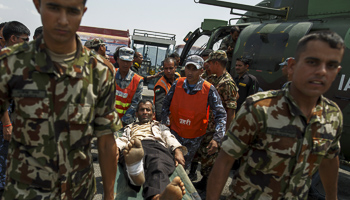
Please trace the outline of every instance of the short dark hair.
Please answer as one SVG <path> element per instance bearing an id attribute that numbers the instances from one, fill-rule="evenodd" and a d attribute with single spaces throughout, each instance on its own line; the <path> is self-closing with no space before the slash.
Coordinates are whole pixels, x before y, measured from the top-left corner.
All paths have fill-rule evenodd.
<path id="1" fill-rule="evenodd" d="M 1 29 L 5 26 L 7 22 L 4 22 L 0 24 L 0 29 Z"/>
<path id="2" fill-rule="evenodd" d="M 145 103 L 150 102 L 152 106 L 152 113 L 155 113 L 155 105 L 154 105 L 152 100 L 146 99 L 141 99 L 137 106 L 136 111 L 138 111 L 140 106 L 140 104 L 147 104 Z"/>
<path id="3" fill-rule="evenodd" d="M 236 61 L 240 61 L 243 62 L 244 65 L 250 65 L 250 59 L 241 57 L 242 58 L 237 58 Z"/>
<path id="4" fill-rule="evenodd" d="M 87 0 L 83 0 L 83 4 L 86 5 Z M 41 3 L 41 0 L 39 0 L 39 3 Z"/>
<path id="5" fill-rule="evenodd" d="M 217 59 L 213 59 L 208 62 L 211 62 L 212 60 L 213 63 L 217 61 L 217 63 L 218 61 L 221 66 L 226 68 L 226 66 L 228 61 L 227 57 L 226 59 L 221 59 L 223 60 Z"/>
<path id="6" fill-rule="evenodd" d="M 39 27 L 35 29 L 34 36 L 35 37 L 37 37 L 42 34 L 43 30 L 43 28 L 44 27 L 40 26 Z"/>
<path id="7" fill-rule="evenodd" d="M 101 45 L 99 45 L 97 46 L 89 48 L 95 50 L 95 52 L 99 52 L 98 51 Z"/>
<path id="8" fill-rule="evenodd" d="M 168 57 L 164 59 L 163 63 L 168 63 L 173 62 L 175 66 L 176 60 L 172 57 Z"/>
<path id="9" fill-rule="evenodd" d="M 322 41 L 328 43 L 329 46 L 334 49 L 340 49 L 338 50 L 345 49 L 344 40 L 336 33 L 332 31 L 328 30 L 326 31 L 317 31 L 309 34 L 303 37 L 299 40 L 297 45 L 295 58 L 298 60 L 301 53 L 305 51 L 306 47 L 308 42 L 317 40 Z"/>
<path id="10" fill-rule="evenodd" d="M 117 58 L 119 58 L 119 49 L 125 46 L 118 46 L 115 51 L 113 55 L 114 60 L 117 61 Z"/>
<path id="11" fill-rule="evenodd" d="M 138 56 L 139 58 L 138 53 L 142 54 L 141 53 L 135 50 L 134 57 L 134 58 L 138 58 Z"/>
<path id="12" fill-rule="evenodd" d="M 12 35 L 19 36 L 23 34 L 30 35 L 30 31 L 25 25 L 20 22 L 16 21 L 12 21 L 7 23 L 6 24 L 3 29 L 3 34 L 5 41 L 8 41 Z"/>
<path id="13" fill-rule="evenodd" d="M 180 57 L 178 53 L 175 52 L 171 54 L 170 53 L 169 57 L 174 58 L 175 58 L 175 59 Z"/>
<path id="14" fill-rule="evenodd" d="M 230 33 L 232 33 L 236 32 L 240 33 L 240 30 L 238 26 L 233 26 L 232 28 L 231 26 Z"/>

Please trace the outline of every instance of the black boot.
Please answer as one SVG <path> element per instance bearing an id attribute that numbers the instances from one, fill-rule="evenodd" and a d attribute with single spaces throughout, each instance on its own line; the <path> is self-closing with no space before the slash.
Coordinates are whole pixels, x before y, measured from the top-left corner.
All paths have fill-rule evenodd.
<path id="1" fill-rule="evenodd" d="M 197 190 L 202 190 L 202 191 L 206 190 L 207 182 L 207 177 L 202 177 L 202 179 L 200 181 L 193 184 L 194 186 Z"/>
<path id="2" fill-rule="evenodd" d="M 196 171 L 198 166 L 198 162 L 192 162 L 191 164 L 191 168 L 188 176 L 189 178 L 192 182 L 196 181 L 198 177 L 197 178 L 197 174 Z"/>

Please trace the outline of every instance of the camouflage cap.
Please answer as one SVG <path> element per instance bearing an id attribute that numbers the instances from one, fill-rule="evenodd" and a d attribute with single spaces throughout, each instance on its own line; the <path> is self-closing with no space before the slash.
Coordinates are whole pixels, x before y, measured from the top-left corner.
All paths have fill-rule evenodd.
<path id="1" fill-rule="evenodd" d="M 102 39 L 96 38 L 94 39 L 93 39 L 89 42 L 91 42 L 91 47 L 97 47 L 101 45 L 105 45 L 106 44 Z"/>
<path id="2" fill-rule="evenodd" d="M 294 57 L 290 57 L 288 58 L 283 62 L 279 64 L 281 66 L 288 65 L 288 60 L 290 59 L 294 59 Z"/>
<path id="3" fill-rule="evenodd" d="M 123 47 L 119 49 L 119 57 L 121 60 L 128 61 L 133 61 L 134 57 L 134 50 L 128 47 Z"/>
<path id="4" fill-rule="evenodd" d="M 200 56 L 196 55 L 193 55 L 189 56 L 186 60 L 186 62 L 185 67 L 190 64 L 191 64 L 195 65 L 197 69 L 199 69 L 203 68 L 204 61 Z"/>
<path id="5" fill-rule="evenodd" d="M 226 61 L 228 60 L 226 52 L 222 50 L 216 50 L 218 51 L 213 51 L 213 52 L 209 54 L 209 58 L 204 62 L 207 62 L 211 60 L 226 60 Z"/>
<path id="6" fill-rule="evenodd" d="M 87 40 L 84 45 L 85 46 L 88 48 L 91 48 L 91 40 Z"/>

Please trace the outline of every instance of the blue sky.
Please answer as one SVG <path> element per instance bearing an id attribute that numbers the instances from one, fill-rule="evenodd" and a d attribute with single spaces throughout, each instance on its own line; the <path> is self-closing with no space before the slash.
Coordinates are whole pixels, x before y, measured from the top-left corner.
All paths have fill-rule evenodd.
<path id="1" fill-rule="evenodd" d="M 128 30 L 131 36 L 134 29 L 139 29 L 176 34 L 177 44 L 183 44 L 182 40 L 190 30 L 192 31 L 199 27 L 204 18 L 227 20 L 238 17 L 229 14 L 231 9 L 195 3 L 193 0 L 88 0 L 86 6 L 89 8 L 83 18 L 81 25 L 115 29 L 122 30 Z M 0 0 L 0 22 L 17 20 L 21 22 L 29 28 L 32 36 L 35 28 L 41 25 L 40 17 L 33 4 L 32 0 Z M 263 0 L 232 0 L 229 2 L 242 3 L 250 5 L 255 5 Z M 240 13 L 245 11 L 236 11 Z"/>

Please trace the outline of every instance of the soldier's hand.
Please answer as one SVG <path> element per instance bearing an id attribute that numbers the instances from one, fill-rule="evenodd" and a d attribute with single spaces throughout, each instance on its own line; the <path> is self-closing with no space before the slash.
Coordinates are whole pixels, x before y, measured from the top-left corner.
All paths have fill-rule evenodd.
<path id="1" fill-rule="evenodd" d="M 211 140 L 209 144 L 206 148 L 208 149 L 208 155 L 212 155 L 213 154 L 217 151 L 218 147 L 218 143 L 214 140 Z"/>
<path id="2" fill-rule="evenodd" d="M 3 136 L 4 140 L 10 141 L 13 128 L 12 124 L 11 126 L 5 127 L 3 127 Z"/>
<path id="3" fill-rule="evenodd" d="M 185 161 L 182 151 L 178 148 L 176 149 L 175 150 L 175 165 L 178 166 L 178 164 L 182 164 L 180 165 L 185 166 Z"/>

